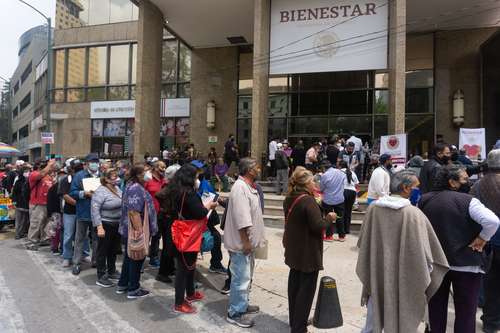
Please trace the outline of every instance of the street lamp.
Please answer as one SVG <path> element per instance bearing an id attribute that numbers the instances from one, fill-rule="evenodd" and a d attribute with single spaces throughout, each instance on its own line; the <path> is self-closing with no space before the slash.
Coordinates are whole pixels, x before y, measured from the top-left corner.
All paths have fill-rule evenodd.
<path id="1" fill-rule="evenodd" d="M 47 22 L 47 80 L 46 103 L 46 131 L 50 132 L 51 128 L 50 103 L 51 93 L 52 71 L 52 60 L 51 27 L 51 18 L 47 16 L 30 4 L 23 0 L 17 0 L 26 5 L 35 11 L 43 17 Z M 45 155 L 48 156 L 50 155 L 50 144 L 45 144 Z"/>

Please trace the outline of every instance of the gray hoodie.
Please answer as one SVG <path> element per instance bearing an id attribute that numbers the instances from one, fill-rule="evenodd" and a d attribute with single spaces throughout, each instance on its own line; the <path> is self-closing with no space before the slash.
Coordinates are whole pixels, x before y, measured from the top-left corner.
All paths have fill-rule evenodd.
<path id="1" fill-rule="evenodd" d="M 119 187 L 115 187 L 118 196 L 112 192 L 106 187 L 101 185 L 92 196 L 91 205 L 91 211 L 92 223 L 95 228 L 100 225 L 104 222 L 115 224 L 119 224 L 121 214 L 122 198 L 121 200 L 122 193 Z"/>

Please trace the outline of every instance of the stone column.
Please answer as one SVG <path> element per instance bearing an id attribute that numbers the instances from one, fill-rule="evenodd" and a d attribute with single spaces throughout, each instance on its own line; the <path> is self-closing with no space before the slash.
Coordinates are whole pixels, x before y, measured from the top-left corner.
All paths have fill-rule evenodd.
<path id="1" fill-rule="evenodd" d="M 399 134 L 405 132 L 405 95 L 406 49 L 406 0 L 389 1 L 389 91 L 389 104 L 388 127 L 389 134 Z"/>
<path id="2" fill-rule="evenodd" d="M 253 82 L 252 105 L 251 147 L 251 153 L 253 157 L 260 161 L 263 153 L 267 152 L 268 122 L 268 105 L 269 83 L 269 62 L 270 34 L 270 0 L 254 0 L 254 33 L 253 56 Z"/>
<path id="3" fill-rule="evenodd" d="M 139 5 L 139 15 L 137 39 L 137 66 L 136 89 L 135 123 L 134 142 L 134 161 L 137 162 L 143 161 L 143 156 L 147 152 L 154 156 L 160 154 L 160 106 L 161 84 L 162 56 L 163 24 L 163 16 L 160 10 L 153 4 L 147 0 L 142 0 Z"/>

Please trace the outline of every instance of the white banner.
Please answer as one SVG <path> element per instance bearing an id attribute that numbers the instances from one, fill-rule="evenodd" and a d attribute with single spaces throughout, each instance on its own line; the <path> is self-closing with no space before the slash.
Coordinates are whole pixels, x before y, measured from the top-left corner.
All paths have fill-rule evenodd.
<path id="1" fill-rule="evenodd" d="M 467 156 L 471 159 L 476 160 L 481 159 L 481 160 L 486 158 L 485 130 L 485 128 L 471 129 L 464 128 L 460 128 L 459 141 L 459 148 L 465 150 Z"/>
<path id="2" fill-rule="evenodd" d="M 397 134 L 395 135 L 381 136 L 380 149 L 380 154 L 387 154 L 391 155 L 391 159 L 393 163 L 393 165 L 404 168 L 407 161 L 407 134 Z"/>
<path id="3" fill-rule="evenodd" d="M 162 99 L 161 117 L 190 117 L 190 98 L 170 98 L 168 99 Z"/>
<path id="4" fill-rule="evenodd" d="M 281 74 L 383 69 L 387 68 L 388 32 L 388 0 L 343 0 L 339 1 L 323 0 L 272 0 L 271 11 L 270 74 Z"/>
<path id="5" fill-rule="evenodd" d="M 101 119 L 124 118 L 135 118 L 135 100 L 120 100 L 118 101 L 107 101 L 91 102 L 91 119 Z"/>

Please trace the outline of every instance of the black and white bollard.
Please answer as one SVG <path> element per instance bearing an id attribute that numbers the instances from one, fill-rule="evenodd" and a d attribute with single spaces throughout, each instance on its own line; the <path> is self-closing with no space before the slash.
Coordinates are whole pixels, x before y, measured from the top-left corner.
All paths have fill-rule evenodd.
<path id="1" fill-rule="evenodd" d="M 321 278 L 315 311 L 313 321 L 313 326 L 317 328 L 324 329 L 336 328 L 343 326 L 343 319 L 337 289 L 337 285 L 335 279 L 326 276 Z"/>

